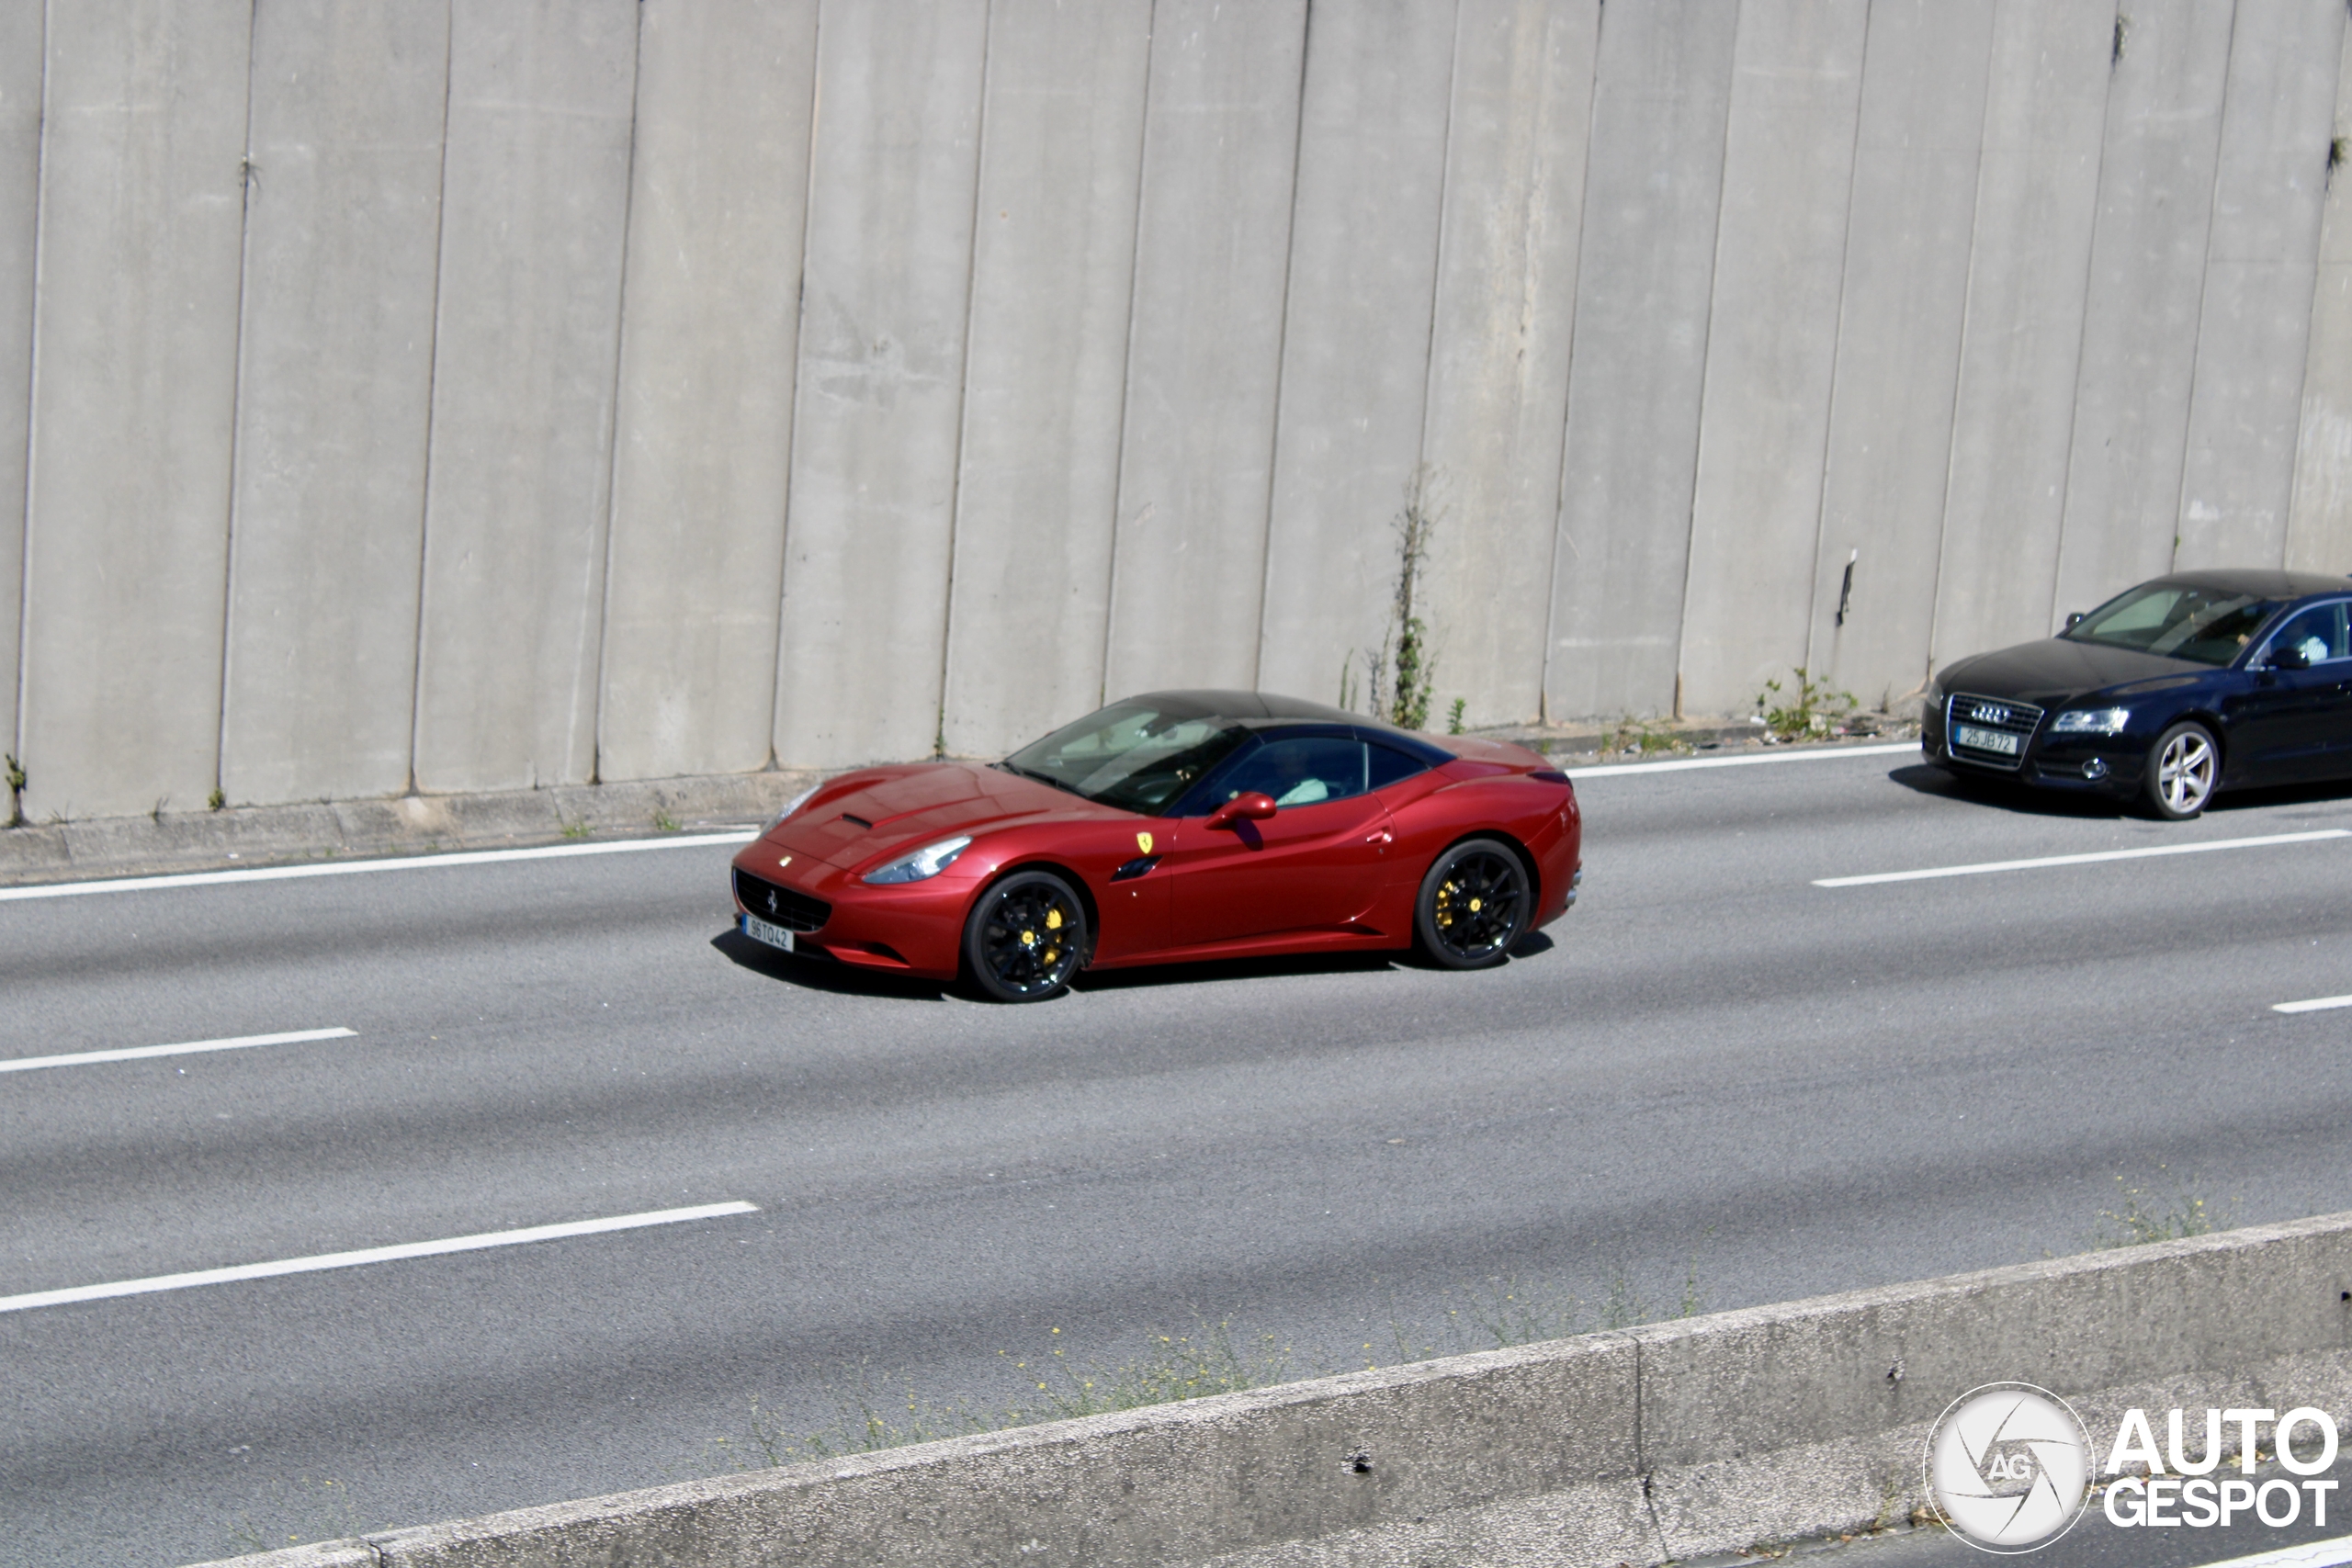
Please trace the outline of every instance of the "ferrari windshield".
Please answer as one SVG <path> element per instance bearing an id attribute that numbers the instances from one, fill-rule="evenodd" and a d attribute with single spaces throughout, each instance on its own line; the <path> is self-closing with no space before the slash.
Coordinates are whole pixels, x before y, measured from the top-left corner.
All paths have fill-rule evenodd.
<path id="1" fill-rule="evenodd" d="M 2245 593 L 2158 581 L 2138 586 L 2090 613 L 2064 635 L 2067 639 L 2120 648 L 2215 666 L 2228 665 L 2278 607 L 2278 602 Z"/>
<path id="2" fill-rule="evenodd" d="M 1226 717 L 1189 709 L 1180 711 L 1141 703 L 1123 703 L 1100 710 L 1014 753 L 1002 765 L 1012 771 L 1052 784 L 1095 801 L 1139 814 L 1157 815 L 1201 774 L 1246 739 L 1249 731 Z"/>

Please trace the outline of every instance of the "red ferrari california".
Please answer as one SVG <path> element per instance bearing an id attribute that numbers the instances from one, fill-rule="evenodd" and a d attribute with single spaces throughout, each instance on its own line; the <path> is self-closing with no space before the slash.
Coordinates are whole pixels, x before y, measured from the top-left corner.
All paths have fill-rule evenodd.
<path id="1" fill-rule="evenodd" d="M 1058 994 L 1079 971 L 1239 956 L 1419 948 L 1438 964 L 1464 969 L 1500 964 L 1520 938 L 1566 911 L 1580 883 L 1580 816 L 1569 780 L 1535 753 L 1510 744 L 1416 734 L 1317 704 L 1258 693 L 1189 691 L 1140 694 L 1100 710 L 992 764 L 939 761 L 860 770 L 833 779 L 787 810 L 732 862 L 741 934 L 775 948 L 873 970 L 949 981 L 965 975 L 995 998 L 1028 1002 Z"/>

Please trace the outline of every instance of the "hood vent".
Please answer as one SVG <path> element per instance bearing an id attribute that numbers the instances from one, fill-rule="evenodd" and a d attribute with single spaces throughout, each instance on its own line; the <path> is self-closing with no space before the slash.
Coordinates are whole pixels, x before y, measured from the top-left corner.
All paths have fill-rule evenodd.
<path id="1" fill-rule="evenodd" d="M 871 821 L 853 814 L 843 813 L 841 819 L 855 825 L 862 829 L 871 829 L 874 825 Z"/>

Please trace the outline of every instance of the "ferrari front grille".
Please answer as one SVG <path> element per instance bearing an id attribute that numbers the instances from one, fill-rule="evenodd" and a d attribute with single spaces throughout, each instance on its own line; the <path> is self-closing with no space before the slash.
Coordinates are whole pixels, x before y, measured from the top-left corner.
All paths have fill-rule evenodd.
<path id="1" fill-rule="evenodd" d="M 766 880 L 738 868 L 734 872 L 736 895 L 747 910 L 795 932 L 805 933 L 819 931 L 830 918 L 831 905 L 826 901 Z"/>

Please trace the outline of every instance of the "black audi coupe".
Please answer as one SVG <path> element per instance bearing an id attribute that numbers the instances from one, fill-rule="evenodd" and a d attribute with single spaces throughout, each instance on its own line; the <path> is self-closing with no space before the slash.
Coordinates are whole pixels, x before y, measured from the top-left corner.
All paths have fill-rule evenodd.
<path id="1" fill-rule="evenodd" d="M 2159 818 L 2183 819 L 2198 816 L 2220 789 L 2352 777 L 2352 648 L 2346 637 L 2352 580 L 2267 570 L 2177 572 L 2134 587 L 2086 614 L 2070 615 L 2059 636 L 1954 661 L 1929 681 L 1921 740 L 1927 760 L 1957 774 L 2013 779 L 2037 786 L 2142 799 Z"/>

